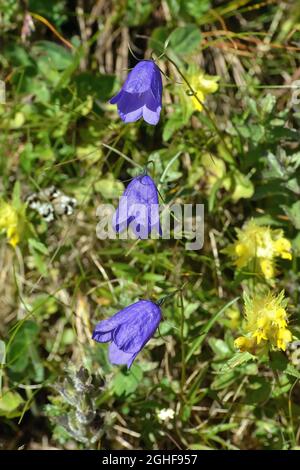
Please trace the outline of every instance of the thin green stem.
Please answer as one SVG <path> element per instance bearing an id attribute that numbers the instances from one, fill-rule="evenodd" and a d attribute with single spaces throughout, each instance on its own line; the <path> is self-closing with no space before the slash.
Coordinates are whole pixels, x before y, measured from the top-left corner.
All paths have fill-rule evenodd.
<path id="1" fill-rule="evenodd" d="M 181 321 L 180 326 L 181 348 L 181 394 L 182 402 L 184 402 L 184 391 L 186 380 L 186 374 L 185 353 L 185 349 L 184 330 L 184 326 L 185 320 L 184 313 L 184 309 L 183 294 L 181 289 L 180 294 L 180 299 Z"/>
<path id="2" fill-rule="evenodd" d="M 284 431 L 286 428 L 286 422 L 288 422 L 288 420 L 285 411 L 280 409 L 280 408 L 276 399 L 275 397 L 275 406 L 277 410 L 279 423 L 281 424 L 280 430 L 281 434 L 284 444 L 286 444 L 285 435 L 284 436 Z M 281 387 L 280 378 L 279 374 L 277 370 L 272 370 L 275 382 L 278 388 L 280 394 Z M 270 354 L 269 356 L 269 361 L 270 359 Z"/>
<path id="3" fill-rule="evenodd" d="M 209 120 L 213 126 L 215 130 L 223 144 L 226 150 L 233 160 L 233 156 L 225 140 L 214 119 L 212 116 L 210 111 L 205 104 L 201 101 L 197 95 L 197 93 L 193 88 L 188 80 L 185 76 L 181 71 L 175 61 L 172 59 L 166 54 L 165 55 L 166 59 L 174 66 L 177 71 L 188 87 L 193 96 L 198 102 L 203 109 Z"/>
<path id="4" fill-rule="evenodd" d="M 295 447 L 297 445 L 297 441 L 296 436 L 294 430 L 294 423 L 292 403 L 292 395 L 294 388 L 299 381 L 299 379 L 296 379 L 289 392 L 288 401 L 288 410 L 290 423 L 291 429 L 290 435 L 291 433 L 291 439 L 293 443 L 293 447 Z"/>
<path id="5" fill-rule="evenodd" d="M 168 294 L 167 294 L 161 298 L 155 303 L 160 306 L 164 303 L 166 299 L 175 295 L 179 292 L 183 293 L 182 292 L 184 288 L 188 282 L 189 281 L 185 282 L 181 288 L 179 288 L 172 292 Z"/>

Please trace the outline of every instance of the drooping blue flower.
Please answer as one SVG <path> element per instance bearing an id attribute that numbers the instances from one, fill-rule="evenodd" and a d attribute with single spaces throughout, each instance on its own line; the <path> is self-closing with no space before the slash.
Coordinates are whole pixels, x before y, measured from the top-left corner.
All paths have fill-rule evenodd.
<path id="1" fill-rule="evenodd" d="M 147 239 L 152 230 L 156 229 L 157 233 L 162 235 L 159 217 L 159 207 L 158 192 L 155 184 L 152 178 L 147 175 L 139 175 L 130 182 L 120 199 L 118 207 L 113 217 L 113 228 L 118 233 L 130 227 L 137 238 L 143 239 Z"/>
<path id="2" fill-rule="evenodd" d="M 110 100 L 110 104 L 117 104 L 119 114 L 121 118 L 125 123 L 134 122 L 143 117 L 148 124 L 155 125 L 158 123 L 162 105 L 162 83 L 161 72 L 155 63 L 151 60 L 143 60 L 136 65 L 129 74 L 119 93 Z"/>
<path id="3" fill-rule="evenodd" d="M 98 323 L 95 328 L 92 337 L 94 340 L 101 343 L 110 342 L 109 351 L 109 359 L 111 363 L 117 365 L 126 364 L 129 369 L 136 357 L 155 332 L 162 318 L 160 306 L 148 300 L 141 300 L 123 309 L 111 317 Z"/>

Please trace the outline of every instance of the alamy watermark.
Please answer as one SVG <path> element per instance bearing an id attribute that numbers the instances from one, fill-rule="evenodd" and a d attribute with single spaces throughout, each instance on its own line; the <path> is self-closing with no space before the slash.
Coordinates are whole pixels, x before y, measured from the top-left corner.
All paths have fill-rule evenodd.
<path id="1" fill-rule="evenodd" d="M 102 240 L 108 239 L 113 240 L 119 239 L 122 240 L 143 239 L 184 240 L 186 250 L 199 250 L 203 247 L 204 239 L 204 204 L 174 204 L 170 205 L 160 204 L 145 204 L 131 203 L 127 205 L 126 198 L 123 197 L 118 209 L 116 210 L 112 204 L 103 204 L 98 206 L 96 214 L 99 221 L 96 227 L 96 233 L 98 238 Z"/>

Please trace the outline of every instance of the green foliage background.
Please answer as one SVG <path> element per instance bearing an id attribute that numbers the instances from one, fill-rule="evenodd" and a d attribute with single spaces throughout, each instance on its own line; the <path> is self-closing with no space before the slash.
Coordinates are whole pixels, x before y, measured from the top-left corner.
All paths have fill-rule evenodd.
<path id="1" fill-rule="evenodd" d="M 13 249 L 2 229 L 0 243 L 0 447 L 9 449 L 82 448 L 119 449 L 296 449 L 300 439 L 299 335 L 300 177 L 299 125 L 300 107 L 292 98 L 298 90 L 291 87 L 299 79 L 300 9 L 294 1 L 208 0 L 126 0 L 86 1 L 0 0 L 0 78 L 6 84 L 6 102 L 0 103 L 0 198 L 14 206 L 20 218 L 20 242 Z M 234 229 L 253 216 L 259 223 L 282 229 L 293 244 L 293 261 L 278 261 L 279 275 L 273 289 L 284 290 L 289 301 L 290 324 L 295 340 L 285 353 L 273 351 L 268 359 L 253 358 L 249 353 L 237 353 L 232 343 L 241 330 L 242 282 L 250 275 L 237 273 L 231 261 L 221 252 L 235 237 Z M 102 203 L 116 203 L 128 179 L 150 160 L 156 162 L 151 172 L 166 202 L 205 203 L 205 242 L 202 251 L 186 251 L 184 240 L 113 241 L 96 239 L 97 207 Z M 207 74 L 219 76 L 219 90 L 205 101 L 210 114 L 191 110 L 186 88 L 174 66 L 163 55 L 157 63 L 165 74 L 162 117 L 156 128 L 141 122 L 124 125 L 108 102 L 136 62 L 130 50 L 139 58 L 162 54 L 166 45 L 168 56 L 184 74 L 192 64 L 202 68 Z M 155 300 L 185 285 L 181 296 L 170 298 L 163 306 L 164 319 L 158 332 L 139 356 L 130 371 L 109 365 L 106 347 L 90 340 L 94 324 L 140 298 Z M 58 216 L 49 224 L 26 204 L 27 196 L 53 185 L 78 202 L 73 215 Z M 160 409 L 172 408 L 175 418 L 164 421 L 158 418 Z"/>

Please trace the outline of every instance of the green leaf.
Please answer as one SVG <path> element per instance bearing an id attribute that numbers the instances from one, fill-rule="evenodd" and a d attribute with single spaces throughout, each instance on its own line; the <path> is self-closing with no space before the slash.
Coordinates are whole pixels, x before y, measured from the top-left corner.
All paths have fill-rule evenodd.
<path id="1" fill-rule="evenodd" d="M 292 244 L 292 248 L 295 253 L 296 256 L 300 256 L 300 232 L 298 232 L 298 233 L 294 239 L 293 238 Z"/>
<path id="2" fill-rule="evenodd" d="M 186 357 L 186 363 L 190 359 L 197 349 L 199 349 L 206 337 L 208 333 L 212 327 L 222 314 L 232 305 L 240 298 L 236 296 L 236 298 L 229 302 L 216 313 L 206 324 L 201 330 L 199 335 L 191 344 L 191 346 Z"/>
<path id="3" fill-rule="evenodd" d="M 47 275 L 48 275 L 48 271 L 47 264 L 45 261 L 43 256 L 34 249 L 31 247 L 30 246 L 30 251 L 32 255 L 35 267 L 36 267 L 40 274 L 44 276 Z"/>
<path id="4" fill-rule="evenodd" d="M 225 372 L 219 375 L 215 378 L 211 384 L 211 389 L 214 390 L 221 390 L 229 386 L 234 383 L 239 375 L 240 374 L 236 371 L 232 370 L 231 371 Z"/>
<path id="5" fill-rule="evenodd" d="M 12 43 L 6 46 L 5 50 L 3 50 L 4 56 L 8 58 L 12 66 L 19 67 L 17 66 L 28 67 L 34 67 L 34 62 L 30 57 L 26 50 L 22 47 L 16 44 Z"/>
<path id="6" fill-rule="evenodd" d="M 291 207 L 286 206 L 282 206 L 282 207 L 286 214 L 297 230 L 300 230 L 300 201 L 296 201 Z"/>
<path id="7" fill-rule="evenodd" d="M 210 0 L 181 0 L 182 8 L 183 12 L 184 12 L 190 15 L 196 19 L 194 20 L 198 20 L 203 14 L 207 12 L 210 7 L 211 4 Z"/>
<path id="8" fill-rule="evenodd" d="M 12 340 L 10 345 L 8 349 L 7 358 L 7 365 L 10 370 L 17 373 L 25 370 L 29 363 L 30 359 L 30 350 L 35 341 L 38 334 L 38 327 L 36 323 L 32 321 L 25 321 L 18 330 Z"/>
<path id="9" fill-rule="evenodd" d="M 72 56 L 72 62 L 70 62 L 68 66 L 64 69 L 56 85 L 56 87 L 58 90 L 64 87 L 66 87 L 74 73 L 77 69 L 79 66 L 80 62 L 84 55 L 84 49 L 83 47 L 79 47 L 76 51 L 75 55 Z"/>
<path id="10" fill-rule="evenodd" d="M 115 75 L 104 75 L 95 73 L 87 72 L 82 72 L 74 78 L 74 83 L 76 84 L 78 96 L 82 99 L 85 99 L 87 95 L 90 95 L 97 98 L 102 101 L 106 102 L 114 93 L 117 82 Z"/>
<path id="11" fill-rule="evenodd" d="M 219 373 L 223 373 L 233 369 L 245 363 L 256 359 L 256 357 L 248 352 L 238 352 L 223 365 L 219 371 Z"/>
<path id="12" fill-rule="evenodd" d="M 284 168 L 282 166 L 278 160 L 278 158 L 272 152 L 268 152 L 267 157 L 268 162 L 272 170 L 272 176 L 275 177 L 280 178 L 284 178 L 285 174 Z"/>
<path id="13" fill-rule="evenodd" d="M 261 99 L 260 103 L 260 107 L 262 111 L 263 115 L 269 115 L 272 111 L 275 106 L 276 102 L 276 97 L 272 94 L 269 93 Z"/>
<path id="14" fill-rule="evenodd" d="M 48 249 L 43 243 L 35 239 L 31 238 L 27 241 L 29 242 L 29 246 L 35 250 L 45 255 L 47 255 L 49 254 Z"/>
<path id="15" fill-rule="evenodd" d="M 245 399 L 245 403 L 249 404 L 253 404 L 255 405 L 264 402 L 269 398 L 271 391 L 271 386 L 270 382 L 263 377 L 248 377 L 249 385 L 248 383 Z"/>
<path id="16" fill-rule="evenodd" d="M 250 135 L 249 137 L 251 137 L 252 141 L 259 143 L 264 137 L 265 135 L 265 127 L 262 125 L 258 124 L 254 124 L 249 127 Z"/>
<path id="17" fill-rule="evenodd" d="M 210 450 L 208 451 L 213 450 L 215 449 L 213 447 L 209 447 L 203 444 L 191 444 L 190 446 L 189 444 L 189 449 L 192 450 L 207 450 L 205 451 Z"/>
<path id="18" fill-rule="evenodd" d="M 233 176 L 234 184 L 234 188 L 233 192 L 231 196 L 233 202 L 236 202 L 242 198 L 250 198 L 253 196 L 254 192 L 254 187 L 252 183 L 248 177 L 238 171 L 235 171 Z"/>
<path id="19" fill-rule="evenodd" d="M 171 31 L 170 28 L 164 27 L 157 27 L 159 28 L 155 28 L 151 35 L 149 42 L 149 48 L 152 49 L 155 54 L 159 55 L 163 53 L 165 49 L 165 44 L 168 38 Z"/>
<path id="20" fill-rule="evenodd" d="M 199 45 L 201 40 L 201 34 L 199 28 L 195 25 L 188 25 L 186 26 L 178 27 L 171 33 L 169 37 L 168 42 L 169 47 L 173 50 L 173 52 L 179 55 L 184 54 L 184 55 L 189 54 L 195 51 Z"/>
<path id="21" fill-rule="evenodd" d="M 286 374 L 294 377 L 298 379 L 300 379 L 300 372 L 294 365 L 290 364 L 288 364 L 285 370 L 285 372 Z"/>
<path id="22" fill-rule="evenodd" d="M 268 181 L 264 182 L 264 184 L 255 188 L 255 193 L 253 196 L 253 200 L 259 200 L 270 197 L 271 198 L 275 196 L 286 196 L 286 192 L 284 188 L 279 185 L 278 181 Z"/>
<path id="23" fill-rule="evenodd" d="M 112 382 L 112 386 L 114 393 L 118 396 L 124 396 L 122 395 L 128 396 L 132 394 L 138 387 L 143 377 L 143 372 L 141 368 L 137 365 L 133 365 L 130 370 L 125 372 L 121 371 L 116 374 Z"/>
<path id="24" fill-rule="evenodd" d="M 16 410 L 19 408 L 19 407 L 23 402 L 24 401 L 20 395 L 16 392 L 7 391 L 1 396 L 0 397 L 0 416 L 4 416 L 7 418 L 12 418 L 18 416 L 19 416 L 20 412 Z"/>
<path id="25" fill-rule="evenodd" d="M 57 86 L 60 82 L 61 79 L 65 85 L 74 70 L 75 65 L 75 69 L 79 63 L 79 58 L 78 54 L 74 55 L 64 47 L 53 42 L 47 41 L 41 41 L 34 44 L 31 49 L 31 55 L 35 58 L 39 72 L 43 79 L 51 85 Z M 63 73 L 67 70 L 67 74 Z"/>
<path id="26" fill-rule="evenodd" d="M 112 174 L 108 174 L 108 177 L 97 181 L 94 186 L 95 187 L 95 191 L 100 193 L 103 197 L 103 198 L 108 199 L 118 198 L 122 194 L 124 190 L 124 186 L 123 183 L 115 179 L 114 178 Z"/>
<path id="27" fill-rule="evenodd" d="M 227 357 L 232 353 L 230 348 L 229 347 L 226 342 L 221 339 L 212 337 L 208 341 L 209 345 L 218 359 L 223 359 Z"/>
<path id="28" fill-rule="evenodd" d="M 286 182 L 286 186 L 289 190 L 293 192 L 299 197 L 300 193 L 300 186 L 299 182 L 297 178 L 291 178 Z"/>
<path id="29" fill-rule="evenodd" d="M 161 282 L 165 281 L 165 275 L 158 274 L 154 273 L 146 273 L 142 276 L 142 280 L 155 283 L 156 282 Z"/>
<path id="30" fill-rule="evenodd" d="M 224 432 L 228 430 L 234 429 L 238 427 L 238 423 L 222 423 L 224 424 L 219 424 L 212 426 L 210 426 L 203 430 L 203 433 L 208 436 L 211 437 L 220 433 Z"/>
<path id="31" fill-rule="evenodd" d="M 164 127 L 163 134 L 163 141 L 167 141 L 172 137 L 175 132 L 183 127 L 187 124 L 188 120 L 184 120 L 181 110 L 181 109 L 178 108 L 170 117 L 166 123 Z"/>
<path id="32" fill-rule="evenodd" d="M 288 359 L 285 354 L 284 354 L 280 351 L 273 351 L 271 352 L 270 353 L 270 365 L 273 370 L 281 371 L 285 371 L 288 364 Z"/>
<path id="33" fill-rule="evenodd" d="M 16 183 L 14 185 L 12 197 L 12 203 L 14 207 L 15 208 L 17 209 L 21 207 L 22 203 L 21 202 L 21 186 L 19 181 L 16 181 Z"/>
<path id="34" fill-rule="evenodd" d="M 70 51 L 63 46 L 51 41 L 47 41 L 43 40 L 35 43 L 31 50 L 34 56 L 36 56 L 41 66 L 43 63 L 43 71 L 45 67 L 51 69 L 55 69 L 59 71 L 64 70 L 71 65 L 73 60 L 73 56 Z"/>
<path id="35" fill-rule="evenodd" d="M 179 13 L 180 7 L 180 0 L 166 0 L 166 2 L 169 8 L 173 15 L 177 15 Z"/>
<path id="36" fill-rule="evenodd" d="M 142 25 L 146 22 L 150 15 L 154 7 L 154 3 L 147 0 L 139 0 L 138 2 L 135 0 L 128 0 L 126 7 L 126 21 L 129 26 L 138 26 Z"/>
<path id="37" fill-rule="evenodd" d="M 57 27 L 64 23 L 68 17 L 68 13 L 66 7 L 66 0 L 55 1 L 51 0 L 28 0 L 28 10 L 37 13 L 45 17 L 52 23 Z"/>

